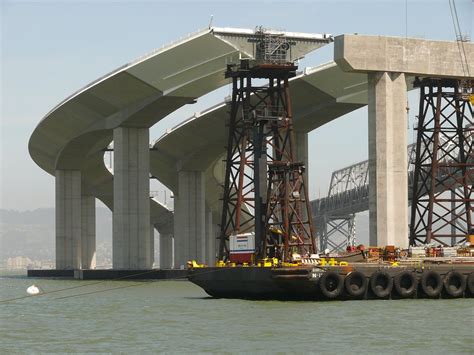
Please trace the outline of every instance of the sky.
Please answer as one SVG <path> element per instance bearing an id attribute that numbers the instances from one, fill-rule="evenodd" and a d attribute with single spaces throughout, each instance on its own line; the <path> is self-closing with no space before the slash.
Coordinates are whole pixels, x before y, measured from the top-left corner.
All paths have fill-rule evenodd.
<path id="1" fill-rule="evenodd" d="M 448 0 L 337 1 L 277 1 L 240 0 L 236 1 L 108 1 L 104 0 L 62 1 L 33 0 L 27 1 L 1 0 L 0 102 L 1 110 L 0 139 L 0 208 L 22 211 L 54 206 L 54 178 L 39 168 L 30 158 L 27 147 L 29 138 L 38 123 L 47 112 L 66 97 L 104 74 L 153 50 L 198 30 L 208 27 L 212 14 L 214 26 L 252 28 L 261 25 L 268 28 L 299 32 L 342 34 L 349 33 L 414 37 L 439 40 L 454 40 L 455 36 Z M 331 171 L 367 159 L 367 109 L 363 108 L 309 133 L 309 174 L 310 198 L 327 195 Z M 150 134 L 152 140 L 158 138 L 168 128 L 191 116 L 195 112 L 222 101 L 230 90 L 226 87 L 198 100 L 197 104 L 182 108 L 152 127 Z M 474 0 L 456 0 L 462 33 L 473 36 Z M 333 46 L 329 45 L 307 56 L 300 64 L 300 69 L 331 61 Z M 410 113 L 407 129 L 412 126 L 417 104 L 417 92 L 409 94 Z M 409 141 L 414 136 L 409 129 Z"/>

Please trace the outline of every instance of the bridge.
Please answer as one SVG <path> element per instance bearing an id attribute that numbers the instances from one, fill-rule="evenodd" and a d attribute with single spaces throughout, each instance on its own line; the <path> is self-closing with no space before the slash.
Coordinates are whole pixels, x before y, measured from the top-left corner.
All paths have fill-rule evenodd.
<path id="1" fill-rule="evenodd" d="M 222 181 L 222 156 L 224 152 L 226 107 L 225 102 L 196 115 L 169 131 L 150 146 L 149 128 L 181 106 L 194 103 L 199 97 L 227 83 L 224 74 L 227 64 L 242 58 L 252 58 L 250 40 L 256 33 L 251 30 L 220 28 L 209 28 L 155 51 L 104 76 L 75 93 L 52 109 L 39 123 L 29 141 L 29 154 L 41 168 L 55 177 L 56 193 L 56 269 L 95 269 L 95 198 L 99 199 L 113 211 L 113 268 L 118 269 L 149 269 L 153 264 L 153 229 L 157 228 L 161 235 L 162 267 L 181 266 L 191 257 L 210 262 L 215 254 L 214 238 L 219 211 L 220 185 Z M 298 158 L 307 161 L 307 132 L 365 105 L 369 105 L 369 158 L 371 186 L 384 186 L 395 183 L 403 193 L 387 194 L 383 190 L 369 189 L 369 210 L 377 210 L 377 216 L 371 219 L 371 240 L 383 244 L 402 244 L 406 242 L 407 209 L 405 197 L 408 193 L 406 173 L 406 157 L 396 153 L 396 146 L 406 146 L 405 114 L 406 92 L 413 87 L 413 78 L 418 75 L 462 78 L 456 43 L 387 37 L 346 35 L 337 36 L 283 32 L 295 45 L 291 53 L 294 59 L 335 40 L 334 62 L 308 69 L 291 81 Z M 174 192 L 175 200 L 174 214 L 164 205 L 150 198 L 149 179 L 151 174 Z M 114 154 L 113 176 L 104 164 L 104 154 L 113 140 Z M 473 46 L 469 43 L 466 47 L 469 59 L 474 53 Z M 399 222 L 399 228 L 393 228 L 393 221 Z M 173 237 L 175 246 L 174 255 L 171 246 Z M 384 169 L 388 175 L 377 174 Z M 387 161 L 392 169 L 386 170 Z"/>

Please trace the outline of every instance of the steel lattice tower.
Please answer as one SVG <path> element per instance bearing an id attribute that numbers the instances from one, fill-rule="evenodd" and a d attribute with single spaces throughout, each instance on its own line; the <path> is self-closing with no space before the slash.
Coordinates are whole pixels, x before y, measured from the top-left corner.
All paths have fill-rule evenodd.
<path id="1" fill-rule="evenodd" d="M 419 243 L 430 243 L 435 241 L 443 245 L 453 244 L 464 240 L 472 229 L 472 215 L 474 198 L 472 182 L 474 178 L 474 158 L 473 154 L 474 132 L 473 109 L 472 104 L 469 100 L 473 90 L 473 82 L 461 82 L 457 80 L 439 79 L 417 79 L 415 85 L 420 86 L 420 104 L 418 120 L 414 179 L 413 196 L 410 231 L 410 245 L 415 245 Z"/>
<path id="2" fill-rule="evenodd" d="M 230 235 L 254 231 L 257 257 L 276 256 L 283 260 L 289 260 L 294 250 L 303 255 L 316 252 L 311 218 L 303 216 L 311 216 L 308 194 L 304 179 L 304 164 L 295 160 L 295 141 L 292 123 L 292 114 L 288 79 L 295 75 L 297 66 L 286 59 L 290 44 L 282 37 L 262 33 L 256 45 L 256 60 L 241 60 L 240 65 L 229 65 L 225 76 L 232 79 L 233 86 L 229 128 L 219 254 L 219 260 L 227 256 L 227 242 Z M 255 84 L 264 80 L 263 86 Z"/>

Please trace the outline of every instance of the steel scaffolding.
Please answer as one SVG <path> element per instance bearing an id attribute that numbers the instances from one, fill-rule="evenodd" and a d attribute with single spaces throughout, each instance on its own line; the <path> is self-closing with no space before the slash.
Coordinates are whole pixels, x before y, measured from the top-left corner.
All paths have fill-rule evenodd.
<path id="1" fill-rule="evenodd" d="M 472 103 L 468 100 L 472 97 L 474 82 L 462 82 L 458 80 L 425 78 L 421 80 L 417 79 L 415 84 L 420 87 L 420 103 L 418 119 L 412 212 L 411 216 L 410 241 L 411 245 L 436 242 L 443 245 L 451 245 L 463 241 L 472 230 L 473 192 L 474 165 L 473 146 L 474 124 Z"/>
<path id="2" fill-rule="evenodd" d="M 255 47 L 257 60 L 241 60 L 239 64 L 230 64 L 225 76 L 231 78 L 233 87 L 227 151 L 219 255 L 219 259 L 225 259 L 228 252 L 229 235 L 254 231 L 257 257 L 277 257 L 284 261 L 289 261 L 293 252 L 304 255 L 316 252 L 312 221 L 311 216 L 309 201 L 304 179 L 304 164 L 296 161 L 291 103 L 288 79 L 295 75 L 297 66 L 287 59 L 290 45 L 282 36 L 260 32 L 257 36 Z M 258 86 L 256 79 L 264 80 L 266 84 Z"/>

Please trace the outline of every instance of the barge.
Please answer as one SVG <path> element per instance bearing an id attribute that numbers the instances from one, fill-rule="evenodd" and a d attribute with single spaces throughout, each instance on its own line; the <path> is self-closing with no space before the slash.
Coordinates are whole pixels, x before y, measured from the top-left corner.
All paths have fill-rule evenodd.
<path id="1" fill-rule="evenodd" d="M 205 290 L 206 293 L 215 298 L 235 298 L 257 300 L 363 300 L 378 299 L 451 298 L 474 297 L 474 257 L 438 258 L 422 260 L 411 259 L 389 262 L 364 262 L 344 263 L 337 265 L 323 258 L 315 265 L 300 265 L 286 266 L 270 263 L 250 266 L 238 265 L 225 265 L 213 267 L 204 267 L 195 263 L 188 271 L 188 279 Z"/>

